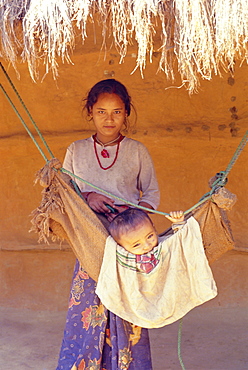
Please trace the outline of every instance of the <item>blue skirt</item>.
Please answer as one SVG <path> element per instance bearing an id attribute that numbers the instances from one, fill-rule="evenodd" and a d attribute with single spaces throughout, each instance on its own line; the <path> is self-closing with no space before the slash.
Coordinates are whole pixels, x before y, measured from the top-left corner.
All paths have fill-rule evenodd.
<path id="1" fill-rule="evenodd" d="M 134 325 L 120 318 L 105 308 L 95 293 L 96 282 L 88 276 L 87 272 L 83 269 L 77 261 L 75 266 L 71 289 L 69 305 L 63 339 L 59 357 L 58 365 L 56 370 L 71 370 L 74 364 L 78 370 L 152 370 L 149 338 L 148 334 L 148 330 Z"/>

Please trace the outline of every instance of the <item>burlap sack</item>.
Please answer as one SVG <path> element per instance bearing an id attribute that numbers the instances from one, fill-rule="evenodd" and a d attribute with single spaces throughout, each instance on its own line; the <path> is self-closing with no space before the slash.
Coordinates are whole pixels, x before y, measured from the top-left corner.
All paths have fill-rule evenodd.
<path id="1" fill-rule="evenodd" d="M 188 219 L 192 214 L 199 223 L 203 241 L 204 249 L 208 260 L 210 264 L 216 260 L 223 254 L 229 250 L 234 249 L 234 242 L 229 221 L 225 210 L 218 207 L 216 203 L 211 200 L 208 200 L 185 217 Z M 170 228 L 164 232 L 160 234 L 160 236 L 172 234 L 173 230 Z M 214 198 L 221 200 L 217 196 Z"/>
<path id="2" fill-rule="evenodd" d="M 75 191 L 70 181 L 70 177 L 57 169 L 62 168 L 61 164 L 56 158 L 49 162 L 37 173 L 36 178 L 45 189 L 42 192 L 42 201 L 38 208 L 32 212 L 32 226 L 31 231 L 36 231 L 39 235 L 39 241 L 43 241 L 48 242 L 49 236 L 53 240 L 66 240 L 70 245 L 74 252 L 76 257 L 86 270 L 90 277 L 97 281 L 102 261 L 105 244 L 108 233 L 106 229 L 93 211 L 89 207 L 86 203 Z"/>

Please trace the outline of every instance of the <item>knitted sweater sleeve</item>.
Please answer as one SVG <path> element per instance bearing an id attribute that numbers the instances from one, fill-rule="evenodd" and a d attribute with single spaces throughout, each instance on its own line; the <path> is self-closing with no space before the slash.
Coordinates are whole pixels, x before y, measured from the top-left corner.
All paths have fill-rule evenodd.
<path id="1" fill-rule="evenodd" d="M 139 148 L 140 171 L 138 179 L 138 188 L 141 192 L 141 196 L 140 201 L 145 202 L 151 205 L 156 210 L 158 206 L 160 201 L 160 193 L 157 179 L 153 162 L 148 150 L 144 145 L 140 143 Z"/>

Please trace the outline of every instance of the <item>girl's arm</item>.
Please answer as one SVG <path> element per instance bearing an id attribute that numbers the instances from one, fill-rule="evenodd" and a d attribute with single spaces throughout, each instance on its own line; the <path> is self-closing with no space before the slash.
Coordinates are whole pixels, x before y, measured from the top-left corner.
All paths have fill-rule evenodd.
<path id="1" fill-rule="evenodd" d="M 153 162 L 151 157 L 147 149 L 144 145 L 140 143 L 139 150 L 140 171 L 138 181 L 138 188 L 142 193 L 139 204 L 148 208 L 153 209 L 157 209 L 160 201 L 160 193 L 157 179 Z"/>
<path id="2" fill-rule="evenodd" d="M 142 201 L 140 201 L 139 204 L 140 206 L 145 207 L 150 209 L 154 209 L 150 204 Z"/>

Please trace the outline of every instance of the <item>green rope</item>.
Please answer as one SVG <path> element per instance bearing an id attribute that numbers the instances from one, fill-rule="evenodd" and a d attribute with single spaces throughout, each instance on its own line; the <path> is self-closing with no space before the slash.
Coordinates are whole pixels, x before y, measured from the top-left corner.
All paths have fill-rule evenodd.
<path id="1" fill-rule="evenodd" d="M 104 190 L 97 186 L 85 180 L 71 172 L 63 168 L 60 168 L 61 172 L 65 173 L 81 181 L 96 190 L 100 191 L 110 197 L 135 207 L 138 208 L 142 209 L 146 211 L 165 216 L 169 215 L 169 213 L 164 212 L 151 209 L 138 205 L 135 203 L 128 201 L 123 198 L 116 196 L 113 194 L 109 192 Z M 186 215 L 205 202 L 212 197 L 211 196 L 211 195 L 205 197 L 189 209 L 183 213 Z"/>
<path id="2" fill-rule="evenodd" d="M 52 158 L 54 157 L 52 152 L 51 151 L 44 138 L 35 122 L 26 106 L 21 97 L 10 78 L 1 62 L 0 61 L 0 65 L 4 74 L 8 81 L 18 98 L 23 107 L 32 123 L 35 129 L 46 148 Z M 6 94 L 8 93 L 6 93 L 1 84 L 1 87 L 9 101 L 10 101 L 10 99 Z M 18 109 L 14 108 L 12 101 L 11 104 L 19 118 L 19 113 L 17 114 L 17 110 Z M 41 155 L 44 157 L 44 154 Z M 22 118 L 21 121 L 23 122 Z M 24 126 L 25 128 L 27 127 L 25 126 Z M 32 136 L 31 137 L 33 140 Z"/>
<path id="3" fill-rule="evenodd" d="M 181 318 L 179 323 L 178 336 L 178 358 L 181 366 L 183 370 L 186 370 L 181 356 L 181 346 L 182 332 L 182 328 L 183 318 Z"/>
<path id="4" fill-rule="evenodd" d="M 128 201 L 123 198 L 116 196 L 109 192 L 104 190 L 93 184 L 85 180 L 69 171 L 63 168 L 60 168 L 61 172 L 68 174 L 73 177 L 83 182 L 88 185 L 94 189 L 98 190 L 112 198 L 116 199 L 130 205 L 144 210 L 150 212 L 156 213 L 164 216 L 169 214 L 164 212 L 153 210 L 136 204 L 132 202 Z"/>
<path id="5" fill-rule="evenodd" d="M 13 103 L 5 90 L 2 85 L 1 83 L 0 86 L 0 87 L 4 93 L 7 99 L 23 125 L 31 138 L 38 149 L 45 160 L 47 163 L 48 161 L 48 159 L 40 147 L 38 143 L 31 132 L 23 119 Z"/>
<path id="6" fill-rule="evenodd" d="M 248 130 L 247 130 L 237 148 L 228 165 L 225 171 L 220 171 L 220 172 L 216 174 L 216 179 L 211 186 L 211 190 L 207 193 L 201 198 L 199 203 L 206 201 L 206 200 L 211 198 L 212 194 L 220 187 L 226 186 L 225 185 L 227 181 L 227 177 L 237 160 L 248 141 Z"/>
<path id="7" fill-rule="evenodd" d="M 227 167 L 225 171 L 222 171 L 217 174 L 217 179 L 212 185 L 211 191 L 205 194 L 200 200 L 200 201 L 184 212 L 184 216 L 188 214 L 211 198 L 212 194 L 215 192 L 218 187 L 222 187 L 226 184 L 227 176 L 247 143 L 248 139 L 248 130 L 247 130 L 236 150 Z M 70 172 L 63 168 L 61 168 L 61 171 L 66 173 L 75 178 L 81 181 L 95 189 L 100 191 L 105 194 L 111 197 L 121 201 L 134 207 L 142 209 L 146 211 L 165 216 L 170 215 L 167 213 L 151 209 L 135 204 L 124 199 L 116 196 L 92 184 Z"/>
<path id="8" fill-rule="evenodd" d="M 239 156 L 247 143 L 248 139 L 248 130 L 247 130 L 241 141 L 236 150 L 225 171 L 225 178 L 224 178 L 225 180 L 227 176 L 236 162 Z"/>

